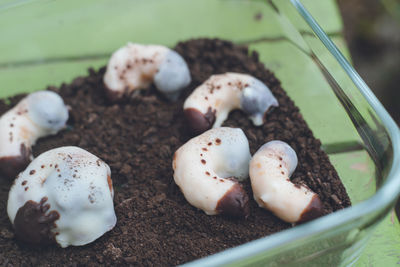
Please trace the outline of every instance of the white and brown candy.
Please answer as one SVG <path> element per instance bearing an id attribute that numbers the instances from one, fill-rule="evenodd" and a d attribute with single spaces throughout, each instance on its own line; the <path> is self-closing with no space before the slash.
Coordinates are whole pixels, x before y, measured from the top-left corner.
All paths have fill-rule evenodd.
<path id="1" fill-rule="evenodd" d="M 247 217 L 249 214 L 249 209 L 248 196 L 238 181 L 248 178 L 249 162 L 251 157 L 247 138 L 241 129 L 235 128 L 222 127 L 209 130 L 202 134 L 193 138 L 183 145 L 175 152 L 173 162 L 174 177 L 175 183 L 179 186 L 187 201 L 192 205 L 202 210 L 209 215 L 222 214 L 237 217 Z"/>
<path id="2" fill-rule="evenodd" d="M 250 178 L 253 191 L 254 197 L 259 206 L 269 210 L 282 220 L 292 223 L 302 223 L 314 219 L 323 215 L 323 206 L 317 194 L 312 191 L 308 188 L 302 185 L 297 185 L 291 182 L 289 178 L 296 168 L 298 161 L 295 151 L 286 143 L 281 141 L 275 140 L 265 144 L 255 153 L 250 162 Z"/>
<path id="3" fill-rule="evenodd" d="M 18 177 L 10 190 L 7 206 L 7 210 L 9 218 L 14 227 L 17 238 L 32 244 L 57 244 L 62 247 L 85 245 L 95 240 L 114 227 L 116 223 L 116 218 L 113 203 L 113 190 L 109 166 L 96 156 L 78 147 L 60 147 L 46 152 L 40 155 L 34 160 L 29 165 Z"/>
<path id="4" fill-rule="evenodd" d="M 153 82 L 156 87 L 164 96 L 170 100 L 176 100 L 182 90 L 190 83 L 191 79 L 190 72 L 186 63 L 182 57 L 176 52 L 164 46 L 156 45 L 145 45 L 130 43 L 114 52 L 109 61 L 104 78 L 104 83 L 106 87 L 106 92 L 110 100 L 115 101 L 123 98 L 132 94 L 135 90 L 148 88 Z"/>
<path id="5" fill-rule="evenodd" d="M 247 114 L 252 121 L 254 125 L 259 126 L 263 124 L 267 113 L 272 107 L 278 107 L 278 102 L 271 92 L 269 88 L 259 80 L 247 74 L 233 73 L 224 73 L 226 74 L 213 75 L 201 85 L 195 89 L 192 93 L 186 100 L 184 104 L 184 114 L 192 131 L 196 133 L 201 133 L 211 128 L 220 127 L 227 118 L 230 112 L 235 109 L 240 109 Z"/>
<path id="6" fill-rule="evenodd" d="M 34 145 L 37 139 L 48 135 L 55 134 L 59 131 L 64 128 L 68 119 L 68 110 L 61 97 L 56 93 L 49 91 L 40 91 L 30 94 L 24 98 L 13 108 L 0 117 L 0 174 L 10 179 L 14 179 L 16 175 L 26 167 L 32 159 L 31 147 Z"/>

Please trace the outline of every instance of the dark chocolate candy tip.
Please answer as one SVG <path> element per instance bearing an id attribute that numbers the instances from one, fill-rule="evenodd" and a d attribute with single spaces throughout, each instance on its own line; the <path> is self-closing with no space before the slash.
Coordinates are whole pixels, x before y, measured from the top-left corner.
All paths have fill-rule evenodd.
<path id="1" fill-rule="evenodd" d="M 31 200 L 27 201 L 23 206 L 19 208 L 15 217 L 14 222 L 15 234 L 18 239 L 30 244 L 36 244 L 47 245 L 57 243 L 55 239 L 56 234 L 51 231 L 56 227 L 55 221 L 59 219 L 60 215 L 57 211 L 52 211 L 47 214 L 45 214 L 50 208 L 50 204 L 44 204 L 48 201 L 47 197 L 43 197 L 39 203 Z"/>
<path id="2" fill-rule="evenodd" d="M 0 159 L 0 176 L 1 176 L 8 179 L 8 180 L 12 180 L 16 178 L 16 176 L 28 166 L 31 160 L 30 159 L 30 150 L 26 148 L 25 144 L 21 144 L 20 155 L 16 156 L 2 157 Z"/>
<path id="3" fill-rule="evenodd" d="M 272 104 L 264 111 L 263 116 L 263 121 L 264 123 L 267 122 L 267 118 L 270 113 L 274 111 L 273 110 L 279 107 L 279 105 L 277 104 Z"/>
<path id="4" fill-rule="evenodd" d="M 315 194 L 311 200 L 311 201 L 301 215 L 299 220 L 297 223 L 301 224 L 302 223 L 307 222 L 311 220 L 315 219 L 322 216 L 323 214 L 323 205 L 319 198 L 317 194 Z"/>
<path id="5" fill-rule="evenodd" d="M 194 108 L 188 108 L 184 110 L 184 115 L 187 121 L 192 132 L 196 134 L 200 134 L 211 128 L 214 123 L 216 118 L 215 116 L 215 112 L 214 110 L 213 112 L 211 108 L 209 108 L 206 114 L 201 113 L 200 111 Z"/>
<path id="6" fill-rule="evenodd" d="M 238 217 L 247 218 L 249 215 L 249 199 L 247 194 L 239 183 L 235 183 L 232 187 L 228 192 L 226 192 L 224 196 L 218 201 L 216 209 L 221 214 L 233 217 Z"/>

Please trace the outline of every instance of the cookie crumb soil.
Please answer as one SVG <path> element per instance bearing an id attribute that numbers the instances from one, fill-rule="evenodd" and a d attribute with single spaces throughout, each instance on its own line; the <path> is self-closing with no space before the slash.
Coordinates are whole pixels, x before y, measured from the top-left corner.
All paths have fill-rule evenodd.
<path id="1" fill-rule="evenodd" d="M 252 155 L 263 144 L 274 139 L 285 141 L 297 152 L 299 164 L 291 179 L 298 184 L 305 184 L 313 191 L 318 193 L 324 206 L 324 213 L 329 213 L 350 205 L 350 201 L 340 180 L 328 157 L 320 148 L 321 142 L 314 138 L 298 109 L 282 88 L 278 79 L 260 63 L 256 52 L 250 53 L 247 48 L 234 45 L 230 42 L 212 39 L 198 39 L 179 43 L 174 49 L 187 61 L 192 77 L 192 82 L 175 103 L 168 102 L 153 86 L 148 90 L 143 90 L 131 99 L 119 104 L 110 104 L 105 98 L 103 81 L 104 67 L 97 71 L 90 69 L 87 77 L 79 77 L 69 84 L 63 84 L 60 88 L 50 87 L 48 89 L 57 91 L 72 108 L 70 112 L 69 127 L 56 135 L 40 139 L 33 149 L 34 157 L 57 146 L 78 146 L 96 155 L 110 165 L 115 193 L 114 202 L 118 221 L 115 228 L 91 244 L 81 247 L 70 247 L 63 249 L 56 247 L 31 247 L 15 240 L 12 227 L 7 216 L 6 205 L 10 183 L 4 179 L 0 187 L 0 228 L 0 265 L 84 265 L 91 266 L 121 264 L 166 266 L 184 263 L 292 227 L 258 206 L 251 197 L 250 214 L 247 219 L 231 219 L 220 216 L 208 216 L 188 203 L 174 182 L 171 164 L 174 151 L 192 137 L 184 119 L 182 104 L 192 90 L 208 79 L 210 75 L 231 72 L 247 73 L 263 81 L 270 88 L 280 105 L 269 113 L 265 125 L 256 128 L 243 112 L 233 111 L 222 126 L 241 127 L 249 140 Z M 0 115 L 4 113 L 18 102 L 24 95 L 11 97 L 10 104 L 0 100 Z M 249 178 L 244 183 L 245 190 L 252 196 Z"/>

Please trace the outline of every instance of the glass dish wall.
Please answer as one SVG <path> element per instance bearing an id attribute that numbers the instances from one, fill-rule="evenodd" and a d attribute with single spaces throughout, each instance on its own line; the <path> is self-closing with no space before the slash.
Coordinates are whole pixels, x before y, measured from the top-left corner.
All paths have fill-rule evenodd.
<path id="1" fill-rule="evenodd" d="M 284 1 L 206 0 L 198 1 L 178 0 L 64 1 L 28 0 L 24 1 L 4 1 L 0 7 L 1 42 L 0 47 L 0 98 L 23 92 L 29 92 L 65 82 L 70 82 L 74 77 L 85 74 L 88 67 L 97 68 L 104 65 L 113 51 L 129 41 L 174 46 L 178 41 L 199 37 L 216 37 L 247 45 L 258 53 L 267 67 L 274 71 L 291 98 L 295 101 L 316 137 L 321 139 L 323 145 L 348 191 L 354 206 L 311 222 L 212 256 L 192 263 L 197 266 L 224 264 L 279 266 L 283 264 L 297 266 L 351 264 L 356 260 L 375 226 L 390 210 L 400 190 L 399 163 L 399 132 L 394 123 L 381 105 L 335 47 L 331 40 L 343 49 L 343 43 L 338 33 L 341 27 L 340 20 L 323 17 L 327 8 L 333 8 L 334 1 L 314 1 L 311 12 L 318 20 L 325 21 L 322 26 L 329 36 L 324 34 L 298 1 Z"/>

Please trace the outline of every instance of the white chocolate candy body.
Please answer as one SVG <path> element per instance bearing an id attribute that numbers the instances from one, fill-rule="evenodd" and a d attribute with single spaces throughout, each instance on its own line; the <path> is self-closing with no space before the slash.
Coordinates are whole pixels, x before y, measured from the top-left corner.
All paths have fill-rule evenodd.
<path id="1" fill-rule="evenodd" d="M 56 93 L 49 91 L 39 91 L 30 94 L 19 102 L 16 106 L 4 114 L 0 119 L 0 161 L 7 161 L 11 162 L 10 166 L 3 167 L 3 164 L 0 164 L 0 172 L 4 172 L 7 175 L 16 175 L 20 170 L 12 170 L 19 167 L 13 165 L 13 161 L 25 161 L 27 164 L 32 158 L 30 152 L 31 146 L 35 144 L 36 140 L 47 135 L 55 134 L 64 127 L 68 118 L 68 110 L 61 97 Z M 8 164 L 4 162 L 4 166 Z M 26 165 L 21 167 L 26 167 Z"/>
<path id="2" fill-rule="evenodd" d="M 186 63 L 182 57 L 173 50 L 163 46 L 157 45 L 144 45 L 128 43 L 127 45 L 117 50 L 112 56 L 107 66 L 106 72 L 104 76 L 104 82 L 107 88 L 109 97 L 114 100 L 130 94 L 135 90 L 148 88 L 150 84 L 154 82 L 158 90 L 171 100 L 176 100 L 181 90 L 189 84 L 191 80 L 190 73 Z"/>
<path id="3" fill-rule="evenodd" d="M 215 113 L 215 122 L 207 128 L 215 128 L 221 126 L 228 116 L 231 110 L 237 109 L 241 109 L 248 114 L 254 125 L 258 126 L 263 124 L 263 120 L 266 112 L 273 106 L 277 107 L 278 103 L 276 99 L 272 94 L 268 87 L 259 80 L 247 74 L 233 73 L 224 73 L 226 74 L 213 75 L 201 85 L 195 89 L 192 93 L 186 100 L 184 104 L 184 111 L 195 110 L 204 115 L 210 112 Z M 192 119 L 187 117 L 190 124 Z M 199 123 L 194 121 L 193 124 Z M 196 129 L 196 126 L 191 127 Z"/>
<path id="4" fill-rule="evenodd" d="M 248 216 L 248 200 L 247 196 L 236 180 L 225 178 L 234 177 L 240 180 L 248 178 L 248 165 L 251 158 L 248 141 L 242 130 L 238 128 L 233 128 L 223 127 L 210 130 L 190 140 L 182 146 L 175 152 L 173 161 L 174 179 L 176 183 L 180 188 L 188 202 L 192 205 L 202 210 L 209 215 L 214 215 L 220 213 L 224 213 L 235 216 Z M 236 199 L 239 203 L 226 203 L 229 207 L 222 208 L 224 199 L 232 190 L 234 191 L 230 197 Z"/>
<path id="5" fill-rule="evenodd" d="M 296 167 L 298 161 L 295 151 L 287 144 L 281 141 L 272 141 L 265 144 L 256 152 L 251 160 L 249 171 L 254 197 L 259 206 L 268 209 L 284 221 L 294 223 L 309 220 L 321 215 L 322 205 L 317 195 L 309 189 L 303 186 L 298 186 L 292 183 L 289 179 Z"/>
<path id="6" fill-rule="evenodd" d="M 61 147 L 46 152 L 37 157 L 19 176 L 10 190 L 7 209 L 8 215 L 13 224 L 19 209 L 29 201 L 40 202 L 45 196 L 50 207 L 47 213 L 54 211 L 58 212 L 60 218 L 55 221 L 56 227 L 51 230 L 55 235 L 56 242 L 62 247 L 66 247 L 70 245 L 78 246 L 90 243 L 114 227 L 116 223 L 116 218 L 113 205 L 113 192 L 110 175 L 110 169 L 108 165 L 92 154 L 78 147 Z"/>

